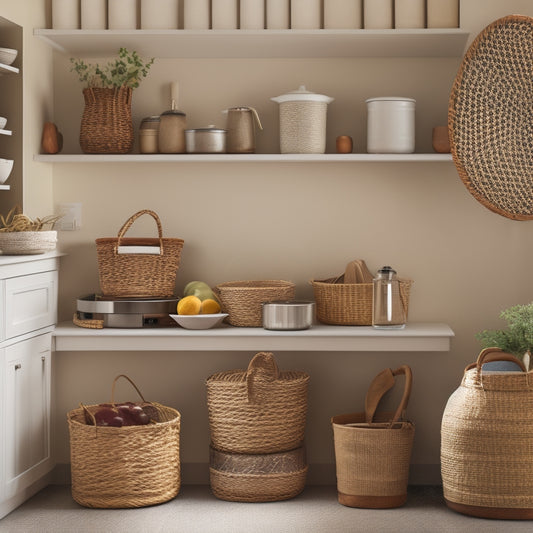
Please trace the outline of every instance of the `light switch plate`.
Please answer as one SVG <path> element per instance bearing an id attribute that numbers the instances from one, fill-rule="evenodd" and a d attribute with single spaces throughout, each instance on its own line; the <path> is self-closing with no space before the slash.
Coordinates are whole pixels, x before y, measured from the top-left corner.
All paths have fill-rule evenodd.
<path id="1" fill-rule="evenodd" d="M 58 215 L 63 216 L 56 224 L 56 229 L 63 231 L 72 231 L 81 229 L 82 221 L 82 203 L 58 203 Z"/>

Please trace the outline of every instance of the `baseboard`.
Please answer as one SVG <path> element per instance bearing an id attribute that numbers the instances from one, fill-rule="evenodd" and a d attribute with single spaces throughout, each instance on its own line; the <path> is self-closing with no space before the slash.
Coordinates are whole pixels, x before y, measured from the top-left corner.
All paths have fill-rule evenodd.
<path id="1" fill-rule="evenodd" d="M 413 485 L 441 485 L 442 483 L 439 464 L 413 464 L 410 468 L 409 484 Z M 181 468 L 181 476 L 182 484 L 187 485 L 205 485 L 209 484 L 209 468 L 207 463 L 182 463 Z M 314 463 L 309 465 L 307 480 L 307 485 L 336 485 L 335 464 L 324 464 Z M 51 481 L 52 484 L 71 484 L 70 464 L 58 464 L 52 472 Z"/>

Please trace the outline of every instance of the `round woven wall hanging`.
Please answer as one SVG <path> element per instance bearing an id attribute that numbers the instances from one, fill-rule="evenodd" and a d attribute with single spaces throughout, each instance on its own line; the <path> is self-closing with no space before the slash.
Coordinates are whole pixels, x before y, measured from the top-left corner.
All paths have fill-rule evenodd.
<path id="1" fill-rule="evenodd" d="M 533 220 L 533 18 L 519 15 L 511 15 L 493 22 L 479 34 L 467 51 L 453 85 L 449 102 L 448 121 L 452 156 L 460 177 L 469 191 L 479 202 L 492 211 L 515 220 Z"/>

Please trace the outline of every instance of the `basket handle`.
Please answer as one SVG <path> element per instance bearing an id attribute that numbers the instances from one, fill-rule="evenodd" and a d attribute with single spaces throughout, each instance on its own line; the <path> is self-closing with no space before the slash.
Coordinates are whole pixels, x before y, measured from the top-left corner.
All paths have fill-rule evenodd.
<path id="1" fill-rule="evenodd" d="M 151 215 L 154 219 L 157 225 L 159 241 L 160 241 L 160 255 L 163 255 L 163 235 L 161 222 L 157 214 L 153 210 L 144 209 L 132 215 L 123 225 L 120 229 L 118 233 L 118 237 L 117 244 L 115 248 L 115 253 L 118 253 L 118 249 L 121 244 L 121 240 L 124 238 L 125 234 L 131 227 L 134 222 L 141 216 L 145 214 Z"/>
<path id="2" fill-rule="evenodd" d="M 365 400 L 365 419 L 368 424 L 372 423 L 377 407 L 385 393 L 391 389 L 396 384 L 395 376 L 401 375 L 405 375 L 405 382 L 403 395 L 399 405 L 390 423 L 391 425 L 398 421 L 403 415 L 407 407 L 409 401 L 412 385 L 412 372 L 409 366 L 403 365 L 395 370 L 388 368 L 379 373 L 373 380 L 370 385 Z"/>
<path id="3" fill-rule="evenodd" d="M 496 361 L 509 361 L 517 364 L 525 373 L 527 371 L 523 362 L 513 355 L 503 351 L 502 349 L 494 347 L 490 347 L 482 350 L 479 355 L 476 362 L 469 365 L 465 368 L 465 372 L 475 367 L 478 375 L 480 375 L 482 370 L 482 366 L 484 363 Z"/>
<path id="4" fill-rule="evenodd" d="M 142 400 L 142 401 L 146 403 L 146 401 L 141 392 L 134 382 L 127 376 L 123 374 L 121 374 L 116 377 L 115 378 L 112 385 L 111 398 L 111 404 L 115 406 L 115 389 L 117 381 L 121 378 L 124 378 L 130 382 L 130 383 L 135 389 L 139 395 Z"/>
<path id="5" fill-rule="evenodd" d="M 279 371 L 273 353 L 269 352 L 259 352 L 253 357 L 248 366 L 246 377 L 248 397 L 248 401 L 253 404 L 262 403 L 268 398 L 271 383 L 275 381 L 279 378 Z"/>

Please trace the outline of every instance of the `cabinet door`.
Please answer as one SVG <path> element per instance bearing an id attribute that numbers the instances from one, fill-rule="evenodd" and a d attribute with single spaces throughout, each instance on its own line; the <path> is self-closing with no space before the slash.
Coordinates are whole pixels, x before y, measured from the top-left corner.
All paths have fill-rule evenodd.
<path id="1" fill-rule="evenodd" d="M 42 467 L 50 460 L 50 381 L 51 359 L 51 334 L 44 334 L 6 347 L 4 357 L 4 385 L 3 389 L 4 429 L 5 497 L 9 498 L 35 481 L 42 475 Z"/>

